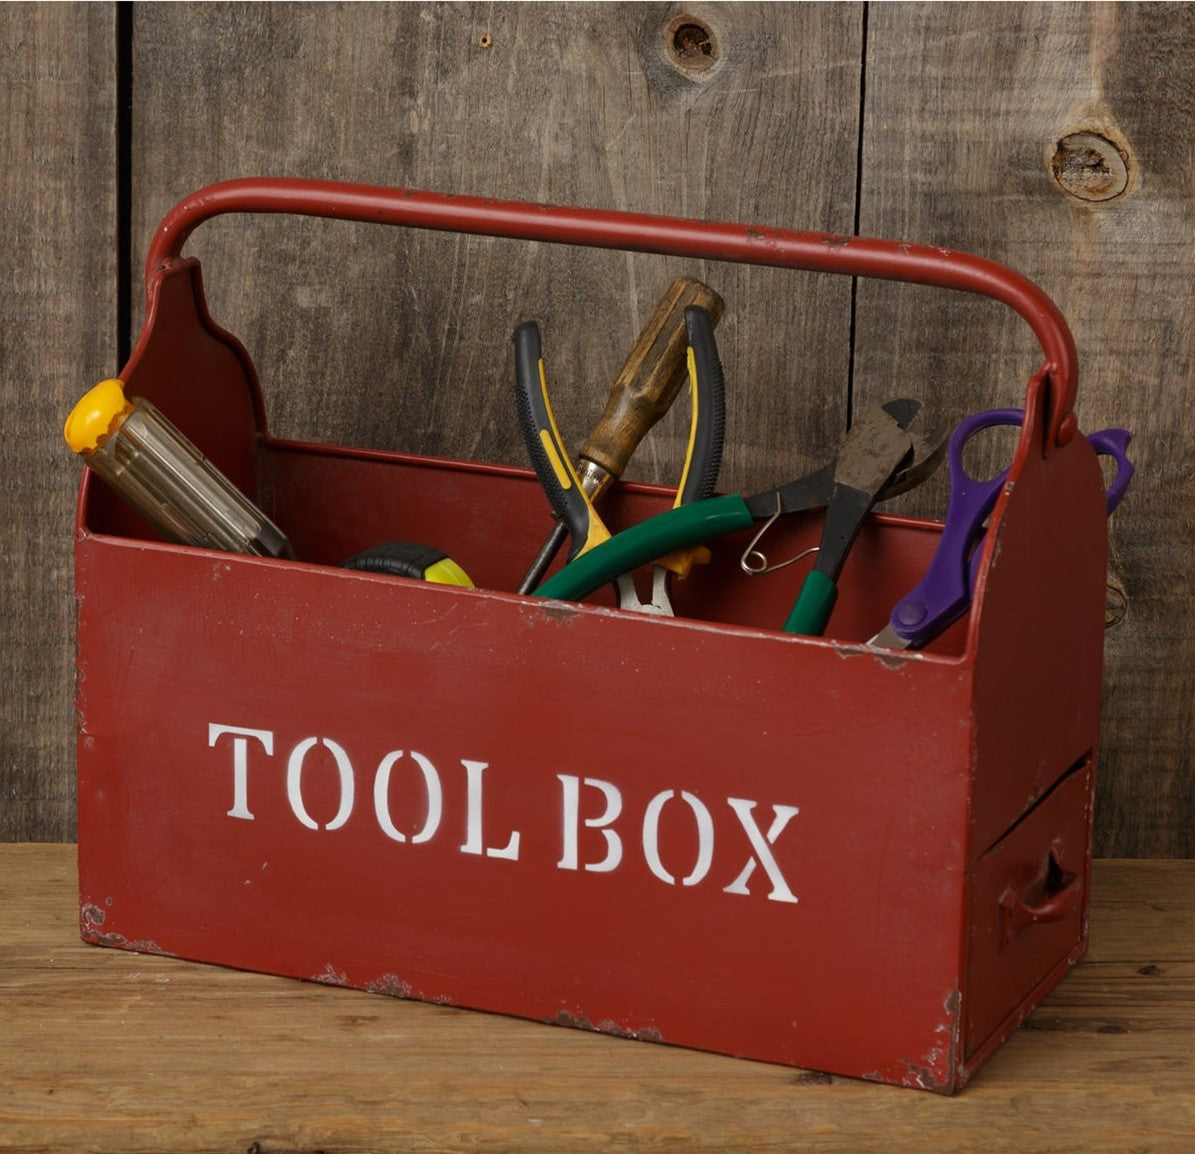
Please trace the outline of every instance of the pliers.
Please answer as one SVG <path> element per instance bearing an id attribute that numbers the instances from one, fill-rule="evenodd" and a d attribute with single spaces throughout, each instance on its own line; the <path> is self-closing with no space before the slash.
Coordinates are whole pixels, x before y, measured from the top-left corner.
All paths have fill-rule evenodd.
<path id="1" fill-rule="evenodd" d="M 923 430 L 921 402 L 901 397 L 864 414 L 853 425 L 835 461 L 810 474 L 749 497 L 728 494 L 681 505 L 635 525 L 584 551 L 536 590 L 534 596 L 560 600 L 578 600 L 620 574 L 673 549 L 684 549 L 763 521 L 765 527 L 780 516 L 829 506 L 821 546 L 828 554 L 822 572 L 811 576 L 784 628 L 789 633 L 819 633 L 823 630 L 836 594 L 835 581 L 847 551 L 871 505 L 907 491 L 928 477 L 940 463 L 946 446 L 945 429 Z"/>
<path id="2" fill-rule="evenodd" d="M 914 453 L 908 429 L 921 410 L 918 402 L 899 400 L 877 409 L 866 410 L 847 432 L 834 462 L 833 483 L 814 567 L 807 575 L 784 628 L 786 632 L 817 636 L 823 633 L 837 598 L 837 582 L 848 554 L 871 508 L 881 499 L 890 483 Z M 939 455 L 933 462 L 936 467 L 945 438 L 941 431 L 934 433 Z"/>
<path id="3" fill-rule="evenodd" d="M 555 514 L 569 530 L 568 565 L 613 538 L 582 487 L 556 425 L 549 398 L 538 325 L 531 320 L 514 330 L 517 403 L 520 424 L 531 461 Z M 691 403 L 690 434 L 673 509 L 711 497 L 721 462 L 725 425 L 725 395 L 724 378 L 713 335 L 713 323 L 706 309 L 690 305 L 684 312 L 688 343 L 687 356 Z M 651 602 L 642 602 L 636 590 L 629 565 L 608 574 L 601 583 L 612 580 L 617 583 L 620 608 L 655 615 L 673 615 L 668 585 L 670 576 L 685 577 L 693 564 L 708 559 L 708 552 L 699 540 L 680 547 L 670 547 L 642 556 L 635 566 L 653 561 Z"/>

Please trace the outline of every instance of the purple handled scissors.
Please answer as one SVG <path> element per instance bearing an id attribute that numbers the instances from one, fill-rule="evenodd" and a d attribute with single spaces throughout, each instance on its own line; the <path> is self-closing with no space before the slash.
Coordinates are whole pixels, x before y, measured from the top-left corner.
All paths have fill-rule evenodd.
<path id="1" fill-rule="evenodd" d="M 981 412 L 963 420 L 951 436 L 948 453 L 951 494 L 940 543 L 923 580 L 893 607 L 888 626 L 868 641 L 873 646 L 894 649 L 920 649 L 966 612 L 970 605 L 978 571 L 985 526 L 1007 478 L 1008 469 L 990 480 L 978 481 L 963 468 L 963 450 L 970 438 L 986 428 L 1005 425 L 1021 426 L 1024 410 L 1010 408 Z M 1132 434 L 1124 429 L 1104 429 L 1087 437 L 1098 455 L 1112 457 L 1118 470 L 1106 492 L 1107 511 L 1110 515 L 1125 494 L 1135 470 L 1126 453 Z"/>

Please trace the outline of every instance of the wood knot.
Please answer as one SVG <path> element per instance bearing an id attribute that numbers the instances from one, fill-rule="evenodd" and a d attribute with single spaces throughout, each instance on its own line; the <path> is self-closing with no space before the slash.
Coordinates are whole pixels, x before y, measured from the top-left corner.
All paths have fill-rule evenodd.
<path id="1" fill-rule="evenodd" d="M 670 63 L 679 70 L 687 74 L 706 72 L 716 64 L 719 58 L 719 47 L 712 27 L 701 19 L 688 15 L 681 15 L 670 21 L 664 30 L 665 52 Z"/>
<path id="2" fill-rule="evenodd" d="M 1059 140 L 1051 161 L 1051 171 L 1056 182 L 1066 193 L 1078 199 L 1091 202 L 1102 202 L 1116 198 L 1125 192 L 1129 183 L 1128 155 L 1116 144 L 1106 137 L 1093 132 L 1071 133 Z"/>

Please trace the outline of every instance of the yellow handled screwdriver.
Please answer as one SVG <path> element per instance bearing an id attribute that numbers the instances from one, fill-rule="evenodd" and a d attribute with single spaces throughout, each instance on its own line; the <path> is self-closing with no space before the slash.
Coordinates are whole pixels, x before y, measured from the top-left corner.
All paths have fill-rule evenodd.
<path id="1" fill-rule="evenodd" d="M 604 412 L 580 450 L 576 473 L 581 487 L 590 500 L 595 502 L 611 483 L 621 476 L 630 458 L 645 435 L 669 409 L 688 379 L 688 338 L 684 313 L 687 306 L 697 305 L 706 309 L 714 326 L 722 316 L 723 300 L 709 285 L 689 277 L 676 277 L 664 291 L 613 383 Z M 539 584 L 568 535 L 568 528 L 558 519 L 517 590 L 521 594 L 529 593 Z"/>
<path id="2" fill-rule="evenodd" d="M 261 556 L 295 559 L 295 553 L 284 533 L 225 476 L 202 452 L 144 397 L 126 397 L 122 380 L 110 378 L 91 388 L 73 408 L 63 430 L 68 445 L 99 476 L 167 540 L 183 544 Z"/>

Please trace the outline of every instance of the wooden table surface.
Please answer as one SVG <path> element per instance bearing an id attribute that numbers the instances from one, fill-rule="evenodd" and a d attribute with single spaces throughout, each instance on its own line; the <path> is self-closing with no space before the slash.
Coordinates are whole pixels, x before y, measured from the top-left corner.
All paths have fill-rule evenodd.
<path id="1" fill-rule="evenodd" d="M 588 1151 L 633 1150 L 968 1152 L 1162 1154 L 1195 1152 L 1195 862 L 1107 861 L 1095 865 L 1090 954 L 958 1097 L 944 1097 L 484 1014 L 85 945 L 77 938 L 75 849 L 65 845 L 0 845 L 0 1149 L 24 1151 L 218 1151 L 228 1154 L 413 1151 Z"/>

